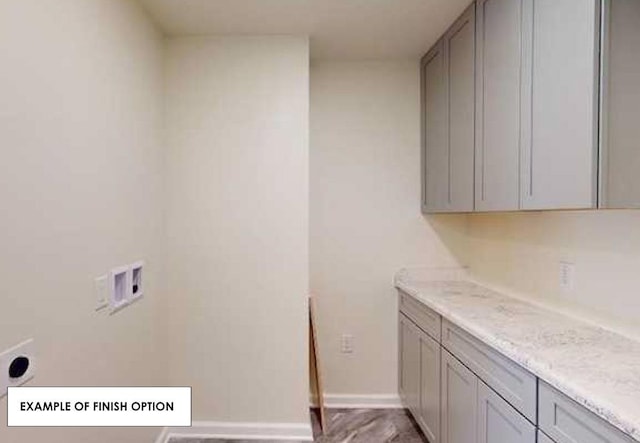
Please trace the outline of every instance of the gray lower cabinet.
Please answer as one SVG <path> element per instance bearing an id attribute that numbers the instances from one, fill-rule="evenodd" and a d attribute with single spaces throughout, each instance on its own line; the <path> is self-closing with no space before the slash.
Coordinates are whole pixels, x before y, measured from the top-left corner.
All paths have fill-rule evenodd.
<path id="1" fill-rule="evenodd" d="M 399 355 L 400 363 L 399 384 L 400 392 L 404 405 L 411 411 L 414 416 L 419 416 L 420 398 L 420 333 L 418 328 L 404 315 L 400 314 L 399 321 Z"/>
<path id="2" fill-rule="evenodd" d="M 490 388 L 480 381 L 478 385 L 478 438 L 477 443 L 536 443 L 536 427 L 526 419 Z"/>
<path id="3" fill-rule="evenodd" d="M 538 431 L 538 438 L 537 442 L 540 443 L 556 443 L 543 433 L 544 432 Z"/>
<path id="4" fill-rule="evenodd" d="M 478 377 L 443 348 L 442 355 L 441 415 L 442 433 L 442 443 L 477 443 L 477 428 L 478 404 L 476 400 L 478 389 Z"/>
<path id="5" fill-rule="evenodd" d="M 426 436 L 430 443 L 440 443 L 440 437 L 440 351 L 440 344 L 419 328 L 407 317 L 401 313 L 399 319 L 400 325 L 399 330 L 400 334 L 399 353 L 400 364 L 399 377 L 400 393 L 404 404 L 411 412 Z"/>
<path id="6" fill-rule="evenodd" d="M 635 441 L 590 412 L 544 382 L 540 382 L 539 392 L 539 428 L 557 443 L 631 443 Z"/>
<path id="7" fill-rule="evenodd" d="M 441 327 L 441 318 L 439 315 L 422 304 L 409 295 L 400 293 L 400 309 L 403 314 L 422 330 L 439 342 L 440 341 Z"/>
<path id="8" fill-rule="evenodd" d="M 440 406 L 441 366 L 441 353 L 440 344 L 425 333 L 420 333 L 420 358 L 421 362 L 420 371 L 420 410 L 417 420 L 420 426 L 431 443 L 440 443 Z"/>
<path id="9" fill-rule="evenodd" d="M 527 371 L 424 305 L 406 294 L 401 293 L 399 319 L 399 389 L 403 403 L 411 412 L 430 443 L 635 443 L 639 443 L 630 437 Z"/>
<path id="10" fill-rule="evenodd" d="M 456 358 L 443 348 L 442 355 L 442 443 L 536 443 L 536 427 L 483 382 Z"/>
<path id="11" fill-rule="evenodd" d="M 494 350 L 471 335 L 447 320 L 442 320 L 441 344 L 445 347 L 489 386 L 521 413 L 532 422 L 536 423 L 537 399 L 537 378 L 517 364 Z"/>

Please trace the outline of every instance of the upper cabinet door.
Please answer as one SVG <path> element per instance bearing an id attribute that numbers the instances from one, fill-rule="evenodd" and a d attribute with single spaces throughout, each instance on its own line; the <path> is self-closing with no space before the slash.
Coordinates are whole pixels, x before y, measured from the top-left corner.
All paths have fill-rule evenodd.
<path id="1" fill-rule="evenodd" d="M 423 148 L 422 152 L 423 198 L 422 208 L 424 213 L 451 212 L 471 212 L 474 207 L 473 195 L 475 88 L 475 4 L 472 4 L 458 19 L 436 45 L 423 57 L 421 65 L 422 91 L 422 116 Z"/>
<path id="2" fill-rule="evenodd" d="M 531 69 L 524 69 L 525 82 L 531 85 L 529 96 L 523 100 L 523 139 L 521 157 L 521 209 L 572 209 L 597 207 L 597 198 L 599 70 L 600 0 L 525 0 L 524 19 L 525 26 L 523 51 L 532 64 Z"/>
<path id="3" fill-rule="evenodd" d="M 475 127 L 474 123 L 475 115 L 475 2 L 461 16 L 445 35 L 444 40 L 448 82 L 448 107 L 449 175 L 449 212 L 469 212 L 474 210 L 474 151 Z"/>
<path id="4" fill-rule="evenodd" d="M 421 65 L 422 99 L 422 148 L 423 212 L 443 212 L 447 210 L 449 198 L 448 136 L 447 131 L 448 120 L 447 99 L 447 84 L 445 72 L 445 57 L 442 39 L 423 57 Z"/>
<path id="5" fill-rule="evenodd" d="M 640 0 L 606 0 L 604 4 L 603 45 L 602 74 L 601 150 L 600 195 L 599 204 L 601 208 L 640 208 L 640 130 L 640 44 Z"/>
<path id="6" fill-rule="evenodd" d="M 521 48 L 523 0 L 478 0 L 477 14 L 476 85 L 476 143 L 475 206 L 478 211 L 494 211 L 517 210 L 519 206 L 519 168 L 521 115 L 522 71 L 525 65 Z"/>

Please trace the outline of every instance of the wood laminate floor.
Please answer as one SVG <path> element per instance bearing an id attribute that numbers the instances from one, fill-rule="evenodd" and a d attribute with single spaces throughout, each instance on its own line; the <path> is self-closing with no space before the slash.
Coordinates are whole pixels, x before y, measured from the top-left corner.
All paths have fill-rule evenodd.
<path id="1" fill-rule="evenodd" d="M 328 429 L 325 435 L 320 435 L 320 430 L 316 413 L 312 411 L 312 421 L 316 443 L 429 443 L 409 413 L 401 409 L 351 409 L 347 410 L 339 409 L 328 410 Z M 257 440 L 182 439 L 171 439 L 169 443 L 256 443 Z M 296 443 L 291 441 L 279 441 L 269 440 L 268 443 Z"/>

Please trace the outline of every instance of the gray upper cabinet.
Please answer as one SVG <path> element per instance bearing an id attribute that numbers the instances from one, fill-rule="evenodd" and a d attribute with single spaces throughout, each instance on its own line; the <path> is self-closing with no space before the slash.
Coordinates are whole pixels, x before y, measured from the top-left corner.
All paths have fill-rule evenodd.
<path id="1" fill-rule="evenodd" d="M 423 200 L 422 204 L 423 212 L 447 212 L 449 196 L 449 160 L 447 126 L 447 83 L 445 73 L 445 57 L 442 39 L 426 54 L 421 64 L 422 100 L 422 136 Z"/>
<path id="2" fill-rule="evenodd" d="M 640 0 L 606 0 L 604 4 L 602 79 L 601 144 L 601 169 L 600 208 L 640 208 L 640 130 L 640 81 Z"/>
<path id="3" fill-rule="evenodd" d="M 447 66 L 448 82 L 448 97 L 449 111 L 448 115 L 449 161 L 449 187 L 450 191 L 449 200 L 449 211 L 466 212 L 474 210 L 473 180 L 474 156 L 475 77 L 475 4 L 472 4 L 450 29 L 445 35 L 444 42 Z"/>
<path id="4" fill-rule="evenodd" d="M 475 197 L 475 208 L 480 211 L 515 210 L 519 209 L 519 192 L 521 95 L 523 91 L 521 73 L 524 65 L 521 52 L 523 0 L 477 0 L 476 97 L 476 128 Z"/>
<path id="5" fill-rule="evenodd" d="M 446 212 L 468 212 L 474 209 L 473 185 L 474 153 L 475 77 L 475 4 L 472 4 L 452 26 L 442 38 L 424 57 L 421 64 L 422 89 L 423 173 L 423 211 L 427 213 Z"/>
<path id="6" fill-rule="evenodd" d="M 638 0 L 476 0 L 422 60 L 423 162 L 423 209 L 425 213 L 448 212 L 580 209 L 603 207 L 640 207 L 640 180 L 634 172 L 640 167 L 639 126 L 635 123 L 640 117 L 639 57 L 640 29 L 637 25 L 640 9 Z M 602 21 L 602 3 L 606 5 L 607 17 Z M 604 37 L 601 41 L 601 26 L 604 22 Z M 601 64 L 601 48 L 605 56 Z"/>
<path id="7" fill-rule="evenodd" d="M 600 0 L 526 0 L 524 4 L 524 58 L 531 60 L 531 69 L 525 68 L 525 82 L 531 85 L 529 95 L 524 101 L 521 154 L 521 209 L 568 209 L 595 208 L 597 203 L 598 135 Z"/>
<path id="8" fill-rule="evenodd" d="M 453 356 L 443 348 L 442 353 L 441 425 L 442 443 L 477 443 L 477 427 L 478 405 L 477 401 L 478 377 L 468 369 Z"/>
<path id="9" fill-rule="evenodd" d="M 522 416 L 497 394 L 482 382 L 479 382 L 478 389 L 478 443 L 536 443 L 536 430 L 535 426 Z"/>

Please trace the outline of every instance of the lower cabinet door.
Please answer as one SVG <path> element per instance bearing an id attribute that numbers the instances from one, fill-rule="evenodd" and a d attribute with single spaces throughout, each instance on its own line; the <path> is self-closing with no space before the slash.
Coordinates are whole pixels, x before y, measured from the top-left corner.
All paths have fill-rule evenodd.
<path id="1" fill-rule="evenodd" d="M 415 417 L 419 417 L 420 413 L 420 346 L 421 332 L 408 318 L 401 314 L 399 321 L 400 344 L 399 354 L 400 364 L 400 376 L 399 385 L 404 406 L 410 410 Z"/>
<path id="2" fill-rule="evenodd" d="M 555 443 L 554 441 L 547 436 L 542 431 L 538 431 L 538 438 L 537 442 L 540 443 Z"/>
<path id="3" fill-rule="evenodd" d="M 442 361 L 441 374 L 442 378 L 441 391 L 441 439 L 442 443 L 477 443 L 477 421 L 478 403 L 477 399 L 479 378 L 468 369 L 447 351 L 442 347 Z"/>
<path id="4" fill-rule="evenodd" d="M 477 443 L 536 443 L 536 430 L 534 426 L 495 392 L 481 381 L 478 381 L 478 438 Z"/>
<path id="5" fill-rule="evenodd" d="M 440 344 L 425 333 L 421 333 L 420 340 L 421 373 L 420 394 L 420 415 L 416 418 L 430 443 L 440 443 L 440 385 L 441 357 Z"/>

